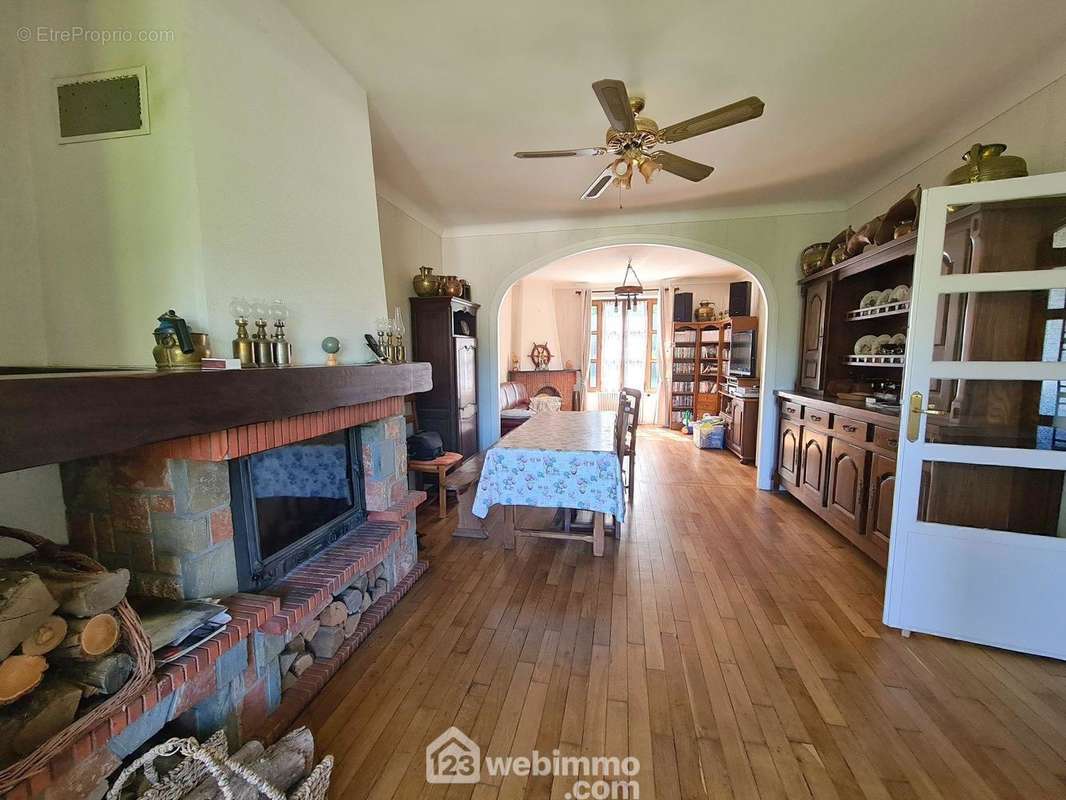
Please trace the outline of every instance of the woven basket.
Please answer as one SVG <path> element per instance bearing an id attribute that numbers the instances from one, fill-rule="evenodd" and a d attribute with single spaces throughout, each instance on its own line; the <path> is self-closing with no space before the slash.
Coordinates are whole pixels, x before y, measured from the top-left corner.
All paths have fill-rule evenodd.
<path id="1" fill-rule="evenodd" d="M 326 800 L 331 778 L 334 757 L 328 755 L 288 794 L 271 785 L 246 766 L 225 757 L 226 739 L 223 731 L 217 731 L 202 745 L 194 738 L 173 738 L 151 749 L 138 758 L 121 772 L 107 794 L 107 800 L 118 800 L 126 783 L 138 770 L 142 770 L 151 787 L 141 798 L 153 800 L 181 800 L 202 780 L 210 775 L 218 785 L 224 800 L 233 800 L 233 785 L 246 783 L 257 789 L 258 793 L 272 800 Z M 157 758 L 180 755 L 185 758 L 160 781 L 153 763 Z"/>
<path id="2" fill-rule="evenodd" d="M 150 640 L 143 628 L 138 617 L 125 599 L 114 610 L 120 623 L 123 646 L 133 660 L 133 673 L 123 688 L 43 743 L 31 754 L 0 771 L 0 795 L 46 767 L 51 759 L 63 752 L 78 739 L 122 709 L 133 699 L 141 695 L 153 679 L 155 664 Z M 89 556 L 71 550 L 30 532 L 0 525 L 0 537 L 14 539 L 31 545 L 44 559 L 67 566 L 74 572 L 104 572 L 105 568 Z"/>

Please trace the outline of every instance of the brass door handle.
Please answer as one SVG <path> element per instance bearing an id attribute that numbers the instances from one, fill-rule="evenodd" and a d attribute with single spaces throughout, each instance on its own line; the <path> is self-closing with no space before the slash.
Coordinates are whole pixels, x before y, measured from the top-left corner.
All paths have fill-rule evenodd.
<path id="1" fill-rule="evenodd" d="M 923 415 L 934 416 L 944 416 L 948 412 L 930 408 L 923 408 L 924 398 L 921 392 L 916 391 L 910 394 L 907 432 L 907 441 L 914 442 L 918 440 L 920 429 L 920 420 Z"/>

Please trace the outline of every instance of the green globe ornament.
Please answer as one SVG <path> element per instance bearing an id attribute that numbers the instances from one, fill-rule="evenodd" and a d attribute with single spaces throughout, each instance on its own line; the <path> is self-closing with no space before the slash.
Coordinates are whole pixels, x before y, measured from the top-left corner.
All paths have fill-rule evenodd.
<path id="1" fill-rule="evenodd" d="M 337 366 L 338 362 L 336 353 L 340 351 L 340 341 L 335 337 L 330 336 L 323 339 L 321 345 L 322 350 L 327 354 L 326 362 L 326 366 Z"/>

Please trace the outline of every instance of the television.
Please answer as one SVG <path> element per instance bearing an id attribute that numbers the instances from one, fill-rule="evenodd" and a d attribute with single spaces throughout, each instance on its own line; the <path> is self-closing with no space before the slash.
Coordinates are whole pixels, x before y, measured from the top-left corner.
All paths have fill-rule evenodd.
<path id="1" fill-rule="evenodd" d="M 730 365 L 729 372 L 730 376 L 743 377 L 754 377 L 756 373 L 756 330 L 733 331 L 731 340 L 730 353 Z"/>

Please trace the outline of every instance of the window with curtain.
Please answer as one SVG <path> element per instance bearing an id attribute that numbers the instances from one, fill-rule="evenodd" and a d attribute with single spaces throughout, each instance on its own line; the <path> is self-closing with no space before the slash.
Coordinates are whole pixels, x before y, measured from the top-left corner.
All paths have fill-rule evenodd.
<path id="1" fill-rule="evenodd" d="M 598 392 L 617 392 L 624 386 L 641 389 L 650 395 L 658 390 L 660 375 L 658 360 L 659 352 L 659 335 L 656 297 L 638 299 L 634 308 L 627 308 L 624 303 L 605 298 L 593 299 L 590 319 L 589 362 L 588 388 Z"/>

